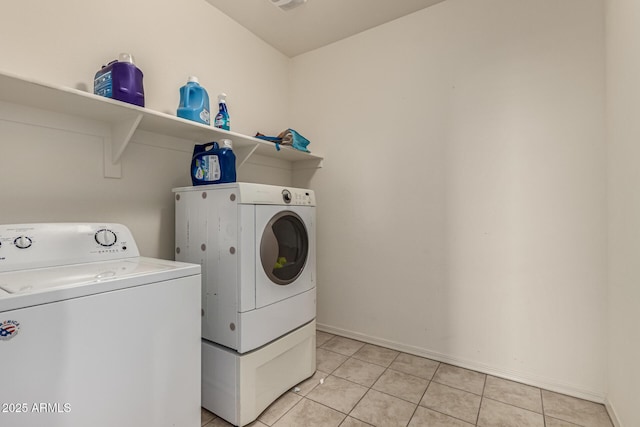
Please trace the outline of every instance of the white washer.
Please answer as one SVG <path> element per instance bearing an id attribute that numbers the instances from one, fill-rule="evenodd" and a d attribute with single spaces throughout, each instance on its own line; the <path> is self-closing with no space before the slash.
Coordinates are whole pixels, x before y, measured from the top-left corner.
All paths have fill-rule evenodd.
<path id="1" fill-rule="evenodd" d="M 315 255 L 315 196 L 312 190 L 247 183 L 229 184 L 189 187 L 174 189 L 176 196 L 176 259 L 201 264 L 203 275 L 203 322 L 203 406 L 235 425 L 244 425 L 252 421 L 271 403 L 287 389 L 315 373 L 316 260 Z"/>
<path id="2" fill-rule="evenodd" d="M 102 427 L 151 425 L 158 426 L 200 426 L 200 266 L 142 257 L 130 232 L 125 226 L 117 224 L 64 223 L 0 225 L 0 358 L 4 367 L 0 384 L 0 424 L 16 427 L 36 426 L 63 427 L 98 426 Z"/>

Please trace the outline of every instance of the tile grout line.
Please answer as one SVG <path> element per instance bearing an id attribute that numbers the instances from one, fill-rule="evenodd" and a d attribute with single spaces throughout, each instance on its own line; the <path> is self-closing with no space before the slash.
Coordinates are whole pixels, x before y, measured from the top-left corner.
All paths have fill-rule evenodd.
<path id="1" fill-rule="evenodd" d="M 541 388 L 539 389 L 540 395 L 541 406 L 542 410 L 543 422 L 544 427 L 547 427 L 547 423 L 546 418 L 547 418 L 545 412 L 544 405 L 544 401 L 542 393 L 542 389 Z"/>
<path id="2" fill-rule="evenodd" d="M 330 339 L 328 340 L 320 346 L 315 347 L 317 348 L 321 348 L 325 350 L 334 352 L 335 353 L 340 354 L 344 356 L 351 357 L 367 344 L 367 343 L 360 341 L 336 335 L 335 335 Z M 327 348 L 323 347 L 335 339 L 337 338 L 341 338 L 349 340 L 357 343 L 361 343 L 360 347 L 354 352 L 350 355 L 345 354 L 337 352 L 337 351 Z"/>
<path id="3" fill-rule="evenodd" d="M 347 356 L 343 354 L 327 349 L 323 348 L 326 352 L 327 351 L 331 352 L 335 354 L 339 354 L 348 358 L 346 359 L 331 372 L 327 374 L 327 377 L 323 378 L 323 380 L 330 376 L 346 381 L 350 383 L 367 389 L 365 393 L 362 396 L 346 414 L 345 418 L 346 420 L 346 417 L 351 417 L 368 425 L 370 425 L 370 424 L 351 415 L 351 413 L 355 408 L 371 389 L 371 387 L 367 387 L 363 385 L 350 380 L 345 378 L 343 378 L 333 374 L 336 370 L 337 370 L 345 363 L 354 356 Z M 326 407 L 333 410 L 341 413 L 344 414 L 344 412 L 342 412 L 323 403 L 315 401 L 314 399 L 310 398 L 308 398 L 308 400 Z M 319 386 L 323 384 L 318 383 L 312 390 L 307 393 L 307 397 L 314 390 Z M 331 339 L 327 341 L 327 342 L 331 341 Z M 306 399 L 306 396 L 302 397 Z M 341 423 L 341 425 L 344 421 L 344 419 Z M 355 360 L 361 360 L 359 359 L 355 358 L 357 359 Z M 319 347 L 317 348 L 321 348 L 323 347 Z M 359 348 L 358 351 L 360 350 Z M 397 354 L 396 357 L 398 356 Z M 376 365 L 379 366 L 381 365 Z"/>
<path id="4" fill-rule="evenodd" d="M 343 361 L 335 368 L 330 372 L 329 371 L 329 375 L 331 375 L 345 363 L 350 357 L 343 354 L 339 353 L 326 349 L 323 348 L 323 350 L 346 357 L 348 358 Z M 317 362 L 316 364 L 316 371 L 317 369 Z"/>
<path id="5" fill-rule="evenodd" d="M 544 418 L 544 414 L 536 411 L 534 410 L 519 406 L 490 397 L 483 397 L 486 398 L 486 399 L 512 407 L 539 415 L 543 416 Z"/>
<path id="6" fill-rule="evenodd" d="M 371 388 L 369 389 L 377 392 L 394 398 L 410 404 L 420 406 L 419 403 L 415 403 L 402 398 L 389 393 Z"/>
<path id="7" fill-rule="evenodd" d="M 546 420 L 547 416 L 544 405 L 543 390 L 547 390 L 545 389 L 539 388 L 540 392 L 541 401 L 543 414 L 543 419 L 545 427 L 546 427 Z M 574 423 L 570 421 L 559 418 L 548 416 L 551 418 L 562 421 L 567 422 L 571 424 L 576 425 L 576 427 L 584 427 L 584 426 L 577 424 Z M 590 402 L 584 399 L 580 399 L 588 402 Z"/>
<path id="8" fill-rule="evenodd" d="M 406 425 L 410 424 L 416 413 L 418 408 L 420 407 L 420 403 L 424 397 L 428 388 L 431 383 L 431 381 L 428 381 L 427 386 L 419 399 L 415 409 L 414 410 L 410 418 L 409 419 L 409 423 Z"/>
<path id="9" fill-rule="evenodd" d="M 515 405 L 505 402 L 489 397 L 487 397 L 483 396 L 482 400 L 486 399 L 495 402 L 524 411 L 526 411 L 536 415 L 540 415 L 544 418 L 545 418 L 544 414 L 542 414 L 533 410 Z M 583 427 L 585 426 L 576 425 L 579 427 Z M 564 421 L 566 420 L 562 420 L 560 421 Z M 546 426 L 546 421 L 545 424 Z"/>
<path id="10" fill-rule="evenodd" d="M 488 375 L 484 374 L 484 378 L 482 394 L 479 396 L 481 397 L 480 404 L 478 409 L 478 413 L 476 417 L 476 420 L 475 425 L 478 426 L 480 413 L 482 408 L 483 398 L 484 400 L 484 395 L 486 387 L 487 380 L 487 376 Z"/>
<path id="11" fill-rule="evenodd" d="M 373 387 L 378 381 L 386 372 L 390 370 L 394 372 L 397 372 L 390 368 L 390 367 L 395 361 L 399 356 L 402 353 L 398 352 L 391 362 L 385 369 L 380 376 L 379 376 L 371 387 L 370 390 L 374 388 Z M 419 399 L 418 403 L 414 409 L 405 426 L 406 427 L 410 424 L 412 420 L 419 405 Z M 375 391 L 397 398 L 401 400 L 406 401 L 406 400 L 383 392 L 381 391 L 375 390 Z M 426 393 L 426 388 L 425 391 Z M 411 403 L 413 402 L 408 402 Z"/>
<path id="12" fill-rule="evenodd" d="M 271 424 L 266 423 L 259 420 L 261 413 L 255 421 L 259 421 L 268 426 L 271 427 L 274 425 L 281 419 L 286 415 L 304 399 L 304 397 L 302 397 L 299 401 L 295 403 L 292 407 L 287 410 Z M 286 393 L 290 392 L 288 389 L 281 397 L 285 395 Z M 265 411 L 269 409 L 270 406 L 265 409 Z M 274 402 L 272 404 L 276 402 L 274 400 Z"/>
<path id="13" fill-rule="evenodd" d="M 377 381 L 389 368 L 387 367 L 381 374 L 374 382 L 371 387 L 368 387 L 367 390 L 360 399 L 356 402 L 347 415 L 364 423 L 370 425 L 370 424 L 350 414 L 355 410 L 355 409 L 358 405 L 370 391 Z M 399 351 L 398 353 L 394 358 L 392 362 L 388 365 L 390 366 L 400 354 Z M 344 379 L 344 380 L 357 384 L 353 382 L 346 379 Z M 363 385 L 359 384 L 358 385 L 362 386 Z"/>
<path id="14" fill-rule="evenodd" d="M 581 424 L 578 424 L 555 417 L 553 417 L 549 416 L 550 419 L 563 422 L 568 424 L 572 427 L 587 427 Z"/>
<path id="15" fill-rule="evenodd" d="M 428 407 L 422 406 L 422 408 L 429 410 L 436 413 L 441 414 L 447 417 L 470 425 L 476 427 L 476 425 L 472 424 L 465 420 L 456 416 L 452 415 L 442 412 L 439 410 Z"/>
<path id="16" fill-rule="evenodd" d="M 482 394 L 475 393 L 468 390 L 467 390 L 457 387 L 447 384 L 435 380 L 431 380 L 431 382 L 433 382 L 437 384 L 451 388 L 456 390 L 461 391 L 478 396 L 482 396 Z M 484 392 L 484 385 L 483 387 L 483 394 Z M 516 405 L 512 405 L 510 406 L 514 406 Z"/>
<path id="17" fill-rule="evenodd" d="M 430 385 L 435 374 L 440 366 L 441 362 L 437 362 L 438 364 L 433 374 L 429 380 L 425 389 L 421 396 L 418 400 L 418 402 L 409 420 L 409 424 L 410 424 L 416 413 L 418 408 L 420 407 L 420 403 L 424 398 Z M 395 371 L 393 372 L 397 372 L 399 371 Z M 409 375 L 411 374 L 406 374 Z M 418 378 L 420 377 L 415 377 Z"/>
<path id="18" fill-rule="evenodd" d="M 395 372 L 399 372 L 410 376 L 428 381 L 427 387 L 423 393 L 417 404 L 415 403 L 394 395 L 386 392 L 377 390 L 370 388 L 371 389 L 382 394 L 401 400 L 408 403 L 416 405 L 413 413 L 409 420 L 409 424 L 414 416 L 418 408 L 421 407 L 429 410 L 443 415 L 451 418 L 457 420 L 461 421 L 465 423 L 470 424 L 465 420 L 453 415 L 448 414 L 432 408 L 425 406 L 420 405 L 420 403 L 424 397 L 431 383 L 448 386 L 449 387 L 451 386 L 433 381 L 433 379 L 438 369 L 443 363 L 434 361 L 438 363 L 438 366 L 434 372 L 430 380 L 420 377 L 416 377 L 415 375 L 407 374 L 403 372 L 395 370 L 389 367 L 385 370 L 381 376 L 388 370 Z M 470 392 L 460 389 L 454 387 L 450 387 L 458 390 L 463 391 L 474 395 L 479 396 L 478 394 Z M 484 387 L 486 384 L 486 376 L 485 378 L 485 385 L 483 385 L 483 394 L 484 392 Z M 349 380 L 344 379 L 348 382 Z M 362 420 L 357 419 L 361 422 Z M 395 357 L 397 358 L 399 356 L 399 355 Z M 427 360 L 432 360 L 431 358 Z M 354 418 L 356 417 L 351 416 Z M 415 356 L 418 357 L 420 356 Z M 450 365 L 453 366 L 455 365 Z M 358 383 L 353 383 L 356 384 Z"/>
<path id="19" fill-rule="evenodd" d="M 415 405 L 420 405 L 415 403 L 398 396 L 396 396 L 387 392 L 375 389 L 373 387 L 379 378 L 388 370 L 395 372 L 406 374 L 405 373 L 400 371 L 395 370 L 390 368 L 386 368 L 376 380 L 373 385 L 369 387 L 364 385 L 342 377 L 335 375 L 332 373 L 328 375 L 348 382 L 355 385 L 362 387 L 367 388 L 367 391 L 372 390 L 377 392 L 403 401 Z M 415 375 L 405 374 L 416 378 L 428 381 L 429 384 L 433 381 L 427 380 L 423 378 L 414 376 Z M 423 394 L 426 393 L 426 388 Z M 380 364 L 376 366 L 381 366 Z M 427 387 L 428 389 L 428 384 Z M 312 400 L 314 399 L 309 399 Z"/>
<path id="20" fill-rule="evenodd" d="M 486 397 L 486 399 L 503 404 L 519 409 L 534 413 L 535 414 L 540 415 L 544 417 L 544 412 L 538 412 L 529 408 L 521 406 L 495 398 L 491 397 Z M 483 397 L 485 397 L 484 395 L 483 393 Z"/>
<path id="21" fill-rule="evenodd" d="M 303 396 L 301 400 L 301 402 L 303 398 L 311 402 L 319 405 L 331 410 L 339 413 L 346 416 L 345 417 L 340 423 L 339 426 L 343 424 L 347 417 L 349 417 L 349 414 L 345 414 L 345 413 L 337 409 L 327 405 L 321 402 L 318 402 L 314 400 Z"/>
<path id="22" fill-rule="evenodd" d="M 452 415 L 448 414 L 436 409 L 418 404 L 418 407 L 422 407 L 429 410 L 443 415 L 451 418 L 471 425 L 475 425 L 476 424 L 472 424 L 467 421 L 462 419 L 457 416 Z M 422 397 L 421 402 L 428 389 L 432 382 L 433 383 L 441 385 L 445 385 L 440 383 L 436 382 L 432 380 L 429 381 L 429 384 Z M 432 378 L 435 377 L 435 372 L 437 372 L 437 368 L 432 377 Z M 443 363 L 438 361 L 439 365 Z M 460 391 L 464 391 L 466 390 L 462 390 Z"/>
<path id="23" fill-rule="evenodd" d="M 351 416 L 353 418 L 365 423 L 366 424 L 370 425 L 370 424 L 352 415 L 351 414 L 359 404 L 369 392 L 371 389 L 371 387 L 368 387 L 367 390 L 362 396 L 353 406 L 350 410 L 347 416 Z M 358 383 L 356 383 L 347 379 L 343 380 L 348 381 L 354 384 Z M 362 386 L 363 385 L 359 384 L 358 385 Z M 386 372 L 386 370 L 382 372 Z"/>

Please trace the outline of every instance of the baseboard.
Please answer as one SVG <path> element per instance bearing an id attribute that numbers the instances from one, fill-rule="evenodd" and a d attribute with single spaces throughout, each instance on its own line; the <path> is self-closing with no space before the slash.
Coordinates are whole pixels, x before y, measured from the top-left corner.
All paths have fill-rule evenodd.
<path id="1" fill-rule="evenodd" d="M 599 403 L 605 403 L 604 394 L 569 384 L 559 382 L 552 379 L 530 373 L 504 369 L 449 355 L 380 338 L 331 326 L 325 324 L 317 323 L 317 330 L 346 337 L 368 343 L 427 358 L 441 362 L 454 365 L 509 380 L 518 382 L 551 391 Z M 618 423 L 617 427 L 621 427 Z"/>
<path id="2" fill-rule="evenodd" d="M 614 426 L 615 427 L 622 427 L 622 425 L 612 404 L 608 398 L 607 396 L 604 403 L 610 418 Z"/>

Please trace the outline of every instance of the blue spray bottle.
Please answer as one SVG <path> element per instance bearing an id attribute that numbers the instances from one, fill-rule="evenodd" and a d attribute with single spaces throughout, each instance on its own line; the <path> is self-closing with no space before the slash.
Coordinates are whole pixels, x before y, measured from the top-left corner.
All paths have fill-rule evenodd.
<path id="1" fill-rule="evenodd" d="M 214 125 L 216 128 L 220 128 L 226 130 L 230 130 L 230 120 L 226 104 L 226 95 L 227 94 L 223 93 L 218 96 L 219 111 L 215 118 Z"/>

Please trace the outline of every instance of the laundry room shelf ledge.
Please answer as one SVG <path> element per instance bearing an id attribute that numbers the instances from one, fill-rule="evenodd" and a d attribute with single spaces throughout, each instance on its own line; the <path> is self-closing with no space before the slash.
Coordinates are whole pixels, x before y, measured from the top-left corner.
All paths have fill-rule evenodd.
<path id="1" fill-rule="evenodd" d="M 293 170 L 316 168 L 322 167 L 323 157 L 312 153 L 307 153 L 288 147 L 282 147 L 278 152 L 274 144 L 249 136 L 190 121 L 168 114 L 102 97 L 77 89 L 49 84 L 21 77 L 0 70 L 0 101 L 106 123 L 110 129 L 110 140 L 105 144 L 104 167 L 106 177 L 121 178 L 121 160 L 129 143 L 137 130 L 141 130 L 173 137 L 201 144 L 225 138 L 232 139 L 238 169 L 254 154 L 283 160 L 291 164 Z"/>

